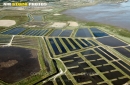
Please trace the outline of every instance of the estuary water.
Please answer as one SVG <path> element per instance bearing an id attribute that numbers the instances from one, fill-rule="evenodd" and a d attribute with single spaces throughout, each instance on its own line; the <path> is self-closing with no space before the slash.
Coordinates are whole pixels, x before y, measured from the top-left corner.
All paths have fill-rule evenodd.
<path id="1" fill-rule="evenodd" d="M 127 2 L 119 3 L 114 4 L 116 3 L 112 4 L 111 2 L 110 4 L 108 3 L 97 4 L 97 5 L 87 7 L 83 7 L 74 9 L 70 9 L 63 12 L 63 14 L 68 14 L 66 15 L 74 16 L 75 18 L 87 21 L 91 21 L 98 22 L 111 25 L 120 27 L 125 28 L 129 30 L 130 30 L 130 1 Z"/>

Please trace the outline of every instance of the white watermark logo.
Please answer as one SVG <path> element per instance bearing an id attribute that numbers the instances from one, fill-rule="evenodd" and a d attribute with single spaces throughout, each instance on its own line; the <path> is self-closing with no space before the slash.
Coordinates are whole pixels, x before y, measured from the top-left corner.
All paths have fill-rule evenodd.
<path id="1" fill-rule="evenodd" d="M 14 2 L 10 3 L 3 3 L 3 6 L 11 6 L 15 7 L 24 6 L 30 6 L 33 7 L 31 6 L 40 7 L 47 6 L 47 3 L 34 3 L 22 2 Z"/>

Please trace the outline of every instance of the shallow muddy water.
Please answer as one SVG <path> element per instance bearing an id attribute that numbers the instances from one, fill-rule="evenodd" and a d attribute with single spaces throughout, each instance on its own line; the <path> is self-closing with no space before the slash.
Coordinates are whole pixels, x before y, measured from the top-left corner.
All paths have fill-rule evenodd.
<path id="1" fill-rule="evenodd" d="M 100 4 L 94 5 L 96 6 L 83 7 L 75 9 L 70 9 L 63 12 L 63 14 L 65 14 L 76 17 L 78 19 L 84 20 L 87 21 L 93 21 L 102 23 L 111 25 L 116 26 L 117 26 L 128 29 L 129 31 L 130 29 L 130 1 L 121 3 L 113 4 L 105 4 L 107 3 Z"/>

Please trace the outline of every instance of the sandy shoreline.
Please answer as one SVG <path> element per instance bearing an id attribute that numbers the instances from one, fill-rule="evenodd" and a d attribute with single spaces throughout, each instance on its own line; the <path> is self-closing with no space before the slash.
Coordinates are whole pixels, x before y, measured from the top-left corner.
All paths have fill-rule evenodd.
<path id="1" fill-rule="evenodd" d="M 15 25 L 17 23 L 13 20 L 0 20 L 0 26 L 7 27 L 9 27 Z"/>

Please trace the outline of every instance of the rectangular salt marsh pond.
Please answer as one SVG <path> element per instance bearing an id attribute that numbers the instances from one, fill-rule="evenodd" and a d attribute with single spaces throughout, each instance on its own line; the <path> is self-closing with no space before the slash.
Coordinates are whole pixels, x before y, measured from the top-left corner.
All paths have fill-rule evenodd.
<path id="1" fill-rule="evenodd" d="M 82 42 L 83 40 L 84 44 L 85 42 L 88 47 L 93 45 L 91 44 L 86 40 L 84 39 L 81 39 Z"/>
<path id="2" fill-rule="evenodd" d="M 30 35 L 34 35 L 40 30 L 31 29 L 26 32 L 23 34 Z"/>
<path id="3" fill-rule="evenodd" d="M 129 58 L 130 58 L 130 52 L 124 48 L 114 48 L 114 49 L 123 55 Z"/>
<path id="4" fill-rule="evenodd" d="M 104 72 L 116 69 L 112 66 L 110 65 L 108 65 L 106 66 L 97 67 L 97 68 L 100 72 Z"/>
<path id="5" fill-rule="evenodd" d="M 84 74 L 80 75 L 74 76 L 74 79 L 79 83 L 90 81 L 93 81 L 89 78 L 91 77 L 87 75 L 82 75 Z M 92 83 L 92 85 L 93 85 L 93 84 Z"/>
<path id="6" fill-rule="evenodd" d="M 80 49 L 80 47 L 75 43 L 73 39 L 69 38 L 68 38 L 70 42 L 74 45 L 76 49 Z"/>
<path id="7" fill-rule="evenodd" d="M 104 57 L 109 60 L 114 60 L 112 58 L 108 56 L 108 55 L 97 48 L 95 48 L 95 52 L 96 51 Z"/>
<path id="8" fill-rule="evenodd" d="M 62 75 L 61 77 L 65 84 L 66 85 L 74 85 L 71 80 L 68 79 L 66 75 Z"/>
<path id="9" fill-rule="evenodd" d="M 97 73 L 91 68 L 87 69 L 85 69 L 85 71 L 87 75 L 91 75 Z"/>
<path id="10" fill-rule="evenodd" d="M 99 37 L 110 36 L 108 34 L 96 28 L 90 28 L 90 29 L 95 37 Z"/>
<path id="11" fill-rule="evenodd" d="M 130 65 L 129 65 L 122 61 L 119 61 L 121 64 L 130 70 Z"/>
<path id="12" fill-rule="evenodd" d="M 99 75 L 95 75 L 90 77 L 94 80 L 95 80 L 96 84 L 97 83 L 104 81 Z"/>
<path id="13" fill-rule="evenodd" d="M 83 43 L 78 39 L 74 39 L 83 47 L 87 47 L 87 45 Z"/>
<path id="14" fill-rule="evenodd" d="M 57 36 L 63 31 L 61 29 L 57 29 L 53 31 L 50 35 L 51 36 Z"/>
<path id="15" fill-rule="evenodd" d="M 56 78 L 57 85 L 63 85 L 63 84 L 60 78 Z M 49 85 L 50 85 L 50 84 L 49 83 Z"/>
<path id="16" fill-rule="evenodd" d="M 10 34 L 15 35 L 20 33 L 24 31 L 25 30 L 27 30 L 25 28 L 17 27 L 12 29 L 11 29 L 2 33 L 3 34 Z"/>
<path id="17" fill-rule="evenodd" d="M 104 81 L 99 75 L 95 75 L 91 76 L 89 75 L 96 74 L 96 72 L 92 69 L 86 69 L 85 71 L 85 75 L 83 74 L 78 75 L 74 76 L 74 79 L 79 83 L 91 81 L 92 84 L 89 85 L 96 85 L 99 81 L 100 82 Z M 86 84 L 88 85 L 90 84 Z"/>
<path id="18" fill-rule="evenodd" d="M 73 61 L 78 63 L 79 62 L 83 62 L 83 59 L 79 57 L 80 58 L 73 58 Z"/>
<path id="19" fill-rule="evenodd" d="M 79 28 L 75 36 L 76 37 L 92 37 L 92 36 L 88 29 L 86 28 L 81 28 L 80 30 Z"/>
<path id="20" fill-rule="evenodd" d="M 100 49 L 112 57 L 112 58 L 117 59 L 118 59 L 116 56 L 109 52 L 105 49 L 101 47 L 99 47 Z"/>
<path id="21" fill-rule="evenodd" d="M 118 71 L 115 71 L 113 72 L 106 73 L 104 74 L 106 78 L 107 77 L 109 79 L 116 79 L 116 78 L 124 76 L 123 74 Z"/>
<path id="22" fill-rule="evenodd" d="M 32 15 L 32 16 L 34 19 L 34 21 L 43 21 L 43 16 L 41 15 Z"/>
<path id="23" fill-rule="evenodd" d="M 119 46 L 126 46 L 127 44 L 113 37 L 106 37 L 102 38 L 98 38 L 97 40 L 103 44 L 106 45 L 114 47 Z"/>
<path id="24" fill-rule="evenodd" d="M 39 30 L 41 31 L 34 35 L 37 36 L 43 36 L 50 30 Z"/>
<path id="25" fill-rule="evenodd" d="M 61 58 L 62 62 L 63 61 L 73 60 L 75 56 L 76 57 L 79 55 L 75 54 L 72 54 L 74 55 L 71 55 Z"/>
<path id="26" fill-rule="evenodd" d="M 68 62 L 64 63 L 66 67 L 69 67 L 78 66 L 78 63 L 74 61 L 70 62 Z"/>
<path id="27" fill-rule="evenodd" d="M 67 51 L 66 50 L 60 41 L 59 38 L 55 38 L 56 41 L 60 47 L 60 48 L 62 51 L 62 53 L 66 53 Z"/>
<path id="28" fill-rule="evenodd" d="M 79 67 L 74 68 L 68 69 L 71 74 L 73 74 L 84 73 L 84 69 Z"/>
<path id="29" fill-rule="evenodd" d="M 92 50 L 89 50 L 81 52 L 82 55 L 85 55 L 94 54 L 96 53 Z"/>
<path id="30" fill-rule="evenodd" d="M 119 79 L 115 81 L 112 81 L 113 85 L 120 85 L 118 84 L 122 85 L 126 83 L 126 82 L 130 80 L 127 78 L 122 78 L 124 79 Z"/>
<path id="31" fill-rule="evenodd" d="M 91 55 L 90 56 L 86 56 L 84 57 L 88 60 L 96 60 L 102 58 L 98 55 Z"/>
<path id="32" fill-rule="evenodd" d="M 95 42 L 91 40 L 87 40 L 95 46 L 97 46 L 99 45 Z"/>
<path id="33" fill-rule="evenodd" d="M 83 59 L 79 57 L 80 58 L 74 58 L 74 61 L 77 62 L 83 62 L 84 60 Z"/>
<path id="34" fill-rule="evenodd" d="M 74 85 L 71 80 L 63 80 L 65 84 L 66 85 Z"/>
<path id="35" fill-rule="evenodd" d="M 98 60 L 90 62 L 95 66 L 106 64 L 108 63 L 104 60 Z"/>
<path id="36" fill-rule="evenodd" d="M 61 58 L 62 61 L 67 61 L 72 60 L 74 61 L 63 63 L 68 67 L 78 66 L 78 62 L 82 62 L 84 60 L 77 56 L 79 55 L 76 54 L 72 54 L 74 55 L 71 55 Z M 77 57 L 79 58 L 74 58 Z"/>
<path id="37" fill-rule="evenodd" d="M 71 51 L 73 51 L 74 50 L 67 40 L 64 38 L 62 38 L 62 39 L 64 43 L 69 49 Z"/>
<path id="38" fill-rule="evenodd" d="M 84 68 L 91 67 L 85 62 L 81 63 L 79 63 L 79 67 Z"/>
<path id="39" fill-rule="evenodd" d="M 22 34 L 23 35 L 28 35 L 37 36 L 41 36 L 45 35 L 48 30 L 43 30 L 39 29 L 37 30 L 35 29 L 31 29 L 27 31 Z"/>
<path id="40" fill-rule="evenodd" d="M 53 39 L 50 38 L 49 40 L 52 47 L 56 55 L 60 54 L 60 53 Z"/>
<path id="41" fill-rule="evenodd" d="M 124 67 L 126 66 L 123 66 L 117 62 L 111 62 L 119 68 L 123 70 L 126 74 L 130 75 L 130 71 L 129 71 Z"/>
<path id="42" fill-rule="evenodd" d="M 100 37 L 109 36 L 109 35 L 105 33 L 93 32 L 94 36 L 96 37 Z"/>
<path id="43" fill-rule="evenodd" d="M 58 36 L 63 37 L 69 37 L 71 35 L 72 31 L 73 30 L 65 30 Z"/>

